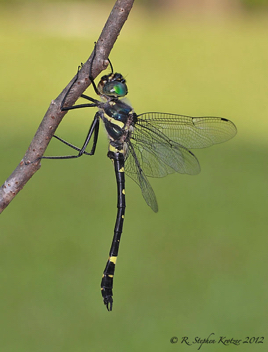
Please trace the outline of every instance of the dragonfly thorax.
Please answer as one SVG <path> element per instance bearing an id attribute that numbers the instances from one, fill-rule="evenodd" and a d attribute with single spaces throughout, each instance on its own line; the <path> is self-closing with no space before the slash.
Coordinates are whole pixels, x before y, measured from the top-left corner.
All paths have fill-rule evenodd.
<path id="1" fill-rule="evenodd" d="M 133 110 L 131 106 L 120 100 L 116 99 L 115 101 L 111 100 L 103 104 L 100 110 L 100 116 L 103 121 L 109 138 L 111 142 L 117 143 L 122 146 L 125 141 L 129 139 L 133 130 L 136 119 L 136 115 Z"/>

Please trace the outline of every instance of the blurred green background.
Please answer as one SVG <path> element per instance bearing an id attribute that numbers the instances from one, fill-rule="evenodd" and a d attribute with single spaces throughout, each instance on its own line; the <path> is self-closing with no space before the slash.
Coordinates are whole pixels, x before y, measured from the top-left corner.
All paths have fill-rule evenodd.
<path id="1" fill-rule="evenodd" d="M 144 201 L 136 184 L 127 178 L 127 209 L 114 286 L 114 310 L 108 314 L 101 300 L 100 281 L 111 243 L 116 212 L 116 184 L 112 165 L 107 156 L 107 137 L 102 129 L 95 157 L 64 161 L 44 160 L 40 169 L 1 215 L 0 258 L 0 352 L 119 351 L 195 351 L 200 345 L 180 345 L 182 336 L 207 338 L 212 331 L 217 342 L 220 336 L 242 340 L 248 337 L 267 336 L 267 257 L 267 210 L 268 206 L 267 185 L 268 49 L 267 45 L 268 19 L 265 13 L 251 12 L 240 7 L 234 10 L 221 8 L 217 11 L 176 8 L 152 12 L 135 5 L 110 56 L 115 69 L 126 76 L 129 89 L 128 97 L 137 112 L 159 111 L 199 116 L 206 115 L 227 117 L 237 125 L 238 134 L 232 141 L 206 149 L 194 151 L 200 162 L 202 171 L 198 176 L 176 175 L 150 180 L 158 199 L 160 213 L 154 214 Z M 113 1 L 107 1 L 104 6 L 82 3 L 19 4 L 1 8 L 0 17 L 1 126 L 0 141 L 1 184 L 6 179 L 21 160 L 52 99 L 56 98 L 75 73 L 79 64 L 86 61 L 113 5 Z M 77 145 L 81 145 L 94 115 L 94 108 L 68 113 L 57 131 L 58 135 Z M 227 346 L 228 351 L 267 351 L 267 340 L 262 344 Z M 46 155 L 60 155 L 71 152 L 56 141 L 52 141 Z M 203 351 L 223 351 L 224 345 L 202 346 Z M 169 341 L 173 335 L 179 338 L 178 344 L 172 345 Z M 87 94 L 95 96 L 90 86 Z"/>

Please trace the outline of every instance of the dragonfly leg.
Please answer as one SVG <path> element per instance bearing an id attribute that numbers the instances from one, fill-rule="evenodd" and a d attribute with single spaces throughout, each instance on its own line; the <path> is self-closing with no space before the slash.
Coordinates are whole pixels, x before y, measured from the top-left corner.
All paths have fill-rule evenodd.
<path id="1" fill-rule="evenodd" d="M 99 126 L 99 116 L 97 112 L 96 114 L 93 121 L 91 125 L 88 133 L 82 147 L 80 148 L 79 148 L 72 144 L 55 135 L 53 136 L 57 139 L 63 143 L 76 150 L 80 153 L 76 154 L 78 155 L 55 156 L 44 156 L 40 158 L 43 159 L 70 159 L 77 158 L 83 155 L 83 154 L 88 155 L 94 155 L 96 148 L 98 138 Z M 93 143 L 92 147 L 90 152 L 86 152 L 85 149 L 86 149 L 93 134 L 94 134 Z"/>
<path id="2" fill-rule="evenodd" d="M 82 97 L 92 102 L 91 104 L 81 104 L 75 105 L 68 107 L 64 107 L 64 106 L 66 99 L 74 85 L 77 82 L 80 70 L 82 68 L 83 64 L 80 65 L 82 66 L 78 66 L 78 68 L 76 76 L 73 82 L 67 91 L 61 103 L 61 108 L 60 106 L 61 111 L 66 111 L 74 109 L 89 107 L 97 107 L 99 103 L 99 101 L 88 96 L 84 94 L 81 94 L 81 98 Z M 93 79 L 91 74 L 93 61 L 94 61 L 96 53 L 96 43 L 95 43 L 92 61 L 91 61 L 89 74 L 89 78 L 91 81 L 94 89 L 97 95 L 98 94 L 99 96 L 99 92 Z"/>

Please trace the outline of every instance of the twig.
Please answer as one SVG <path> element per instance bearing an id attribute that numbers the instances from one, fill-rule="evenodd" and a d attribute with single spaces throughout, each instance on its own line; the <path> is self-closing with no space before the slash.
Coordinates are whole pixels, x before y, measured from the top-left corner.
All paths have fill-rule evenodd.
<path id="1" fill-rule="evenodd" d="M 4 210 L 16 195 L 33 175 L 41 166 L 40 161 L 33 162 L 43 155 L 58 126 L 66 113 L 60 110 L 61 102 L 65 94 L 75 78 L 72 80 L 56 99 L 52 101 L 33 139 L 23 158 L 17 167 L 0 188 L 0 213 Z M 93 63 L 92 72 L 92 77 L 95 78 L 107 67 L 109 54 L 124 24 L 133 5 L 134 0 L 117 0 L 104 27 L 96 45 L 96 55 Z M 89 58 L 83 66 L 79 73 L 79 79 L 74 86 L 67 98 L 67 102 L 68 106 L 72 106 L 90 84 L 89 75 L 89 69 L 93 54 L 93 52 Z"/>

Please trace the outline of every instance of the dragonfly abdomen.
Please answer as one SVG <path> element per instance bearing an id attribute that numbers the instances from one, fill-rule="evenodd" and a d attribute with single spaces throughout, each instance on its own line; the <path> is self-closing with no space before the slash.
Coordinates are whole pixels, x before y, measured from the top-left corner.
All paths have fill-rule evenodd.
<path id="1" fill-rule="evenodd" d="M 110 251 L 109 256 L 103 275 L 101 283 L 101 291 L 103 298 L 104 303 L 109 311 L 112 311 L 113 297 L 112 299 L 113 294 L 112 290 L 113 286 L 113 280 L 115 269 L 119 248 L 120 240 L 122 232 L 126 205 L 125 202 L 125 184 L 124 161 L 124 154 L 119 152 L 115 152 L 109 151 L 107 156 L 112 159 L 114 163 L 114 167 L 116 176 L 118 197 L 117 198 L 117 216 L 114 231 L 114 235 Z"/>

